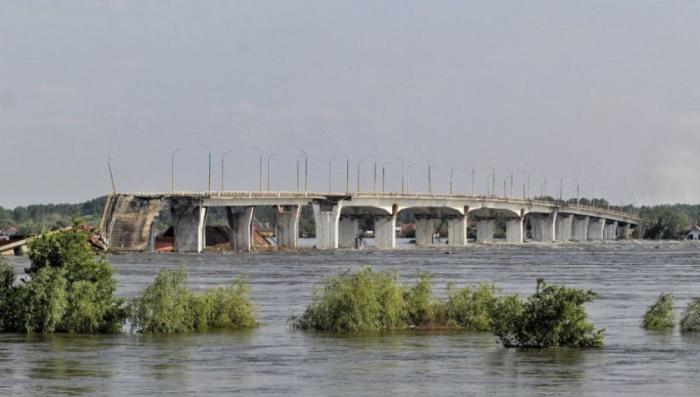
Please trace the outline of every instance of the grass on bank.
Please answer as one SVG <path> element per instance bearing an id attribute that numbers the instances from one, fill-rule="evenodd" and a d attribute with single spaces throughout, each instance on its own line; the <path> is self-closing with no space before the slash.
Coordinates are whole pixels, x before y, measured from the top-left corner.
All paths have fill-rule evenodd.
<path id="1" fill-rule="evenodd" d="M 642 324 L 642 328 L 649 329 L 659 330 L 673 328 L 675 324 L 675 321 L 673 313 L 673 306 L 675 299 L 673 295 L 669 293 L 662 293 L 653 305 L 649 307 L 644 316 Z"/>
<path id="2" fill-rule="evenodd" d="M 250 286 L 241 280 L 234 280 L 229 286 L 212 288 L 202 293 L 193 292 L 188 285 L 185 267 L 175 270 L 161 270 L 152 284 L 145 288 L 141 297 L 131 302 L 131 321 L 132 331 L 144 333 L 153 333 L 166 334 L 204 331 L 218 329 L 235 329 L 252 328 L 257 326 L 255 307 L 250 298 Z"/>

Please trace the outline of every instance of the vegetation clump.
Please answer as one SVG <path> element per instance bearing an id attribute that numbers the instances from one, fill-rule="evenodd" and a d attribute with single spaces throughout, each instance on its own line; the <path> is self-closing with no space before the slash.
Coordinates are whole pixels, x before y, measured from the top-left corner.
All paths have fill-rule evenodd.
<path id="1" fill-rule="evenodd" d="M 681 316 L 680 326 L 681 332 L 695 332 L 700 331 L 700 298 L 694 298 L 687 306 Z"/>
<path id="2" fill-rule="evenodd" d="M 16 284 L 14 271 L 6 263 L 0 264 L 0 330 L 7 332 L 36 332 L 103 333 L 118 332 L 127 316 L 127 312 L 124 302 L 114 296 L 116 284 L 112 276 L 112 267 L 101 257 L 96 257 L 88 246 L 86 233 L 72 231 L 65 231 L 52 234 L 45 234 L 32 241 L 29 246 L 31 264 L 25 271 L 29 277 Z"/>
<path id="3" fill-rule="evenodd" d="M 642 327 L 646 329 L 654 329 L 658 330 L 662 329 L 673 328 L 674 324 L 673 305 L 675 300 L 672 294 L 668 293 L 662 293 L 654 304 L 648 308 L 644 316 Z"/>
<path id="4" fill-rule="evenodd" d="M 560 286 L 547 285 L 541 278 L 537 282 L 536 293 L 524 300 L 517 296 L 510 296 L 499 299 L 492 312 L 493 333 L 499 338 L 500 343 L 506 347 L 538 348 L 547 347 L 602 347 L 604 330 L 598 330 L 589 322 L 583 304 L 592 301 L 596 296 L 595 292 Z"/>
<path id="5" fill-rule="evenodd" d="M 313 289 L 311 302 L 301 316 L 290 317 L 291 326 L 299 329 L 341 332 L 374 331 L 410 328 L 431 329 L 440 328 L 463 329 L 481 331 L 490 329 L 491 320 L 489 316 L 490 308 L 496 301 L 494 286 L 484 284 L 473 288 L 455 289 L 450 286 L 447 300 L 436 299 L 432 291 L 433 284 L 428 273 L 420 273 L 414 286 L 398 283 L 398 274 L 393 272 L 374 272 L 370 267 L 364 267 L 354 273 L 342 273 L 326 280 L 320 288 Z"/>
<path id="6" fill-rule="evenodd" d="M 187 273 L 185 267 L 175 270 L 161 270 L 152 284 L 145 288 L 141 297 L 132 302 L 131 328 L 135 331 L 145 333 L 157 333 L 164 334 L 179 333 L 217 329 L 232 329 L 251 328 L 257 326 L 255 308 L 249 296 L 250 292 L 249 285 L 240 280 L 234 280 L 229 286 L 213 288 L 201 293 L 197 293 L 191 290 L 187 282 Z"/>

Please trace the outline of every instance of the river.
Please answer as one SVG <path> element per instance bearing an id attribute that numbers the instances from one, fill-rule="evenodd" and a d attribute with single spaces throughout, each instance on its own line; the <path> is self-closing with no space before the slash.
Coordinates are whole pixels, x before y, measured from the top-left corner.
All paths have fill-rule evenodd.
<path id="1" fill-rule="evenodd" d="M 121 296 L 132 297 L 152 281 L 159 269 L 187 265 L 192 286 L 198 290 L 227 283 L 235 276 L 245 276 L 250 282 L 262 326 L 251 331 L 168 336 L 133 335 L 0 335 L 0 395 L 149 395 L 158 393 L 335 396 L 381 395 L 488 395 L 492 396 L 567 395 L 620 396 L 699 395 L 700 335 L 681 335 L 678 329 L 666 332 L 648 332 L 639 327 L 643 313 L 662 291 L 675 293 L 677 318 L 691 297 L 700 296 L 700 244 L 680 243 L 623 242 L 618 243 L 504 246 L 500 245 L 475 245 L 461 249 L 437 248 L 425 249 L 313 251 L 213 255 L 135 254 L 110 256 Z M 401 277 L 411 280 L 418 270 L 432 272 L 438 294 L 444 294 L 447 281 L 459 286 L 486 281 L 495 283 L 500 293 L 531 294 L 538 278 L 597 291 L 600 298 L 587 306 L 592 323 L 606 329 L 604 349 L 564 349 L 518 350 L 502 348 L 489 333 L 453 332 L 400 332 L 383 334 L 337 336 L 289 330 L 286 319 L 303 311 L 312 287 L 325 277 L 363 265 L 400 271 Z M 10 258 L 18 270 L 28 265 L 27 258 Z"/>

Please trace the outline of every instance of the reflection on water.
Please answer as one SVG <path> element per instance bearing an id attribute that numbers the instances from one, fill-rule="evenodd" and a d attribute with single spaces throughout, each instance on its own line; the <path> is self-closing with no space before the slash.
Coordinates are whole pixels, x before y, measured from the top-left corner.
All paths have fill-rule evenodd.
<path id="1" fill-rule="evenodd" d="M 248 276 L 263 326 L 256 330 L 168 336 L 140 335 L 0 335 L 0 395 L 111 395 L 177 393 L 312 395 L 558 395 L 697 395 L 700 385 L 695 369 L 700 355 L 700 335 L 682 334 L 678 330 L 655 332 L 640 329 L 641 316 L 661 291 L 672 292 L 678 297 L 677 314 L 700 287 L 700 250 L 696 244 L 625 244 L 538 246 L 476 246 L 463 249 L 372 251 L 303 252 L 231 255 L 122 255 L 109 258 L 117 271 L 120 296 L 132 297 L 152 280 L 159 269 L 188 264 L 193 286 L 197 289 L 226 284 L 236 275 Z M 418 269 L 430 271 L 435 277 L 437 293 L 444 293 L 445 283 L 471 284 L 483 281 L 495 282 L 501 293 L 531 293 L 537 277 L 597 291 L 600 299 L 588 306 L 592 322 L 606 329 L 606 347 L 592 350 L 553 349 L 505 350 L 487 333 L 409 331 L 345 335 L 293 331 L 286 325 L 288 315 L 302 312 L 312 286 L 328 275 L 365 264 L 399 271 L 407 279 L 412 279 Z M 26 266 L 26 259 L 14 259 L 18 271 Z"/>

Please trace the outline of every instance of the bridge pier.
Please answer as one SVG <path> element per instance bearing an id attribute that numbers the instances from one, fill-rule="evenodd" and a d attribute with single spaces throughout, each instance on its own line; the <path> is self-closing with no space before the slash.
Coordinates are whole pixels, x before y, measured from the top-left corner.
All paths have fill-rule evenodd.
<path id="1" fill-rule="evenodd" d="M 352 216 L 342 216 L 341 214 L 339 221 L 338 228 L 339 232 L 338 248 L 359 248 L 358 243 L 358 238 L 360 234 L 359 218 Z"/>
<path id="2" fill-rule="evenodd" d="M 625 240 L 630 238 L 631 227 L 629 223 L 626 223 L 621 226 L 618 226 L 618 237 L 619 239 L 623 239 Z"/>
<path id="3" fill-rule="evenodd" d="M 589 219 L 587 237 L 588 240 L 603 240 L 604 235 L 603 231 L 605 227 L 605 218 L 596 218 L 590 217 Z"/>
<path id="4" fill-rule="evenodd" d="M 173 223 L 174 235 L 173 251 L 178 252 L 200 252 L 204 249 L 205 238 L 204 231 L 206 212 L 206 207 L 199 205 L 192 205 L 192 203 L 172 202 L 170 210 Z"/>
<path id="5" fill-rule="evenodd" d="M 396 233 L 395 229 L 396 221 L 396 215 L 391 215 L 389 216 L 376 216 L 374 219 L 374 231 L 376 248 L 387 249 L 395 248 L 396 244 Z"/>
<path id="6" fill-rule="evenodd" d="M 572 234 L 571 239 L 575 241 L 584 241 L 588 240 L 588 230 L 589 216 L 578 216 L 574 215 L 572 222 Z"/>
<path id="7" fill-rule="evenodd" d="M 495 229 L 495 219 L 478 219 L 476 227 L 476 242 L 488 242 L 493 240 Z"/>
<path id="8" fill-rule="evenodd" d="M 467 215 L 459 215 L 448 218 L 447 222 L 448 240 L 448 245 L 453 246 L 465 246 L 467 243 Z"/>
<path id="9" fill-rule="evenodd" d="M 300 212 L 300 206 L 296 205 L 275 206 L 276 230 L 276 234 L 277 246 L 281 248 L 297 248 L 298 243 Z"/>
<path id="10" fill-rule="evenodd" d="M 532 240 L 536 241 L 549 242 L 555 241 L 556 237 L 555 232 L 556 232 L 557 212 L 553 212 L 549 214 L 531 213 L 529 217 L 532 235 Z"/>
<path id="11" fill-rule="evenodd" d="M 326 201 L 317 201 L 312 204 L 315 222 L 316 238 L 316 248 L 324 250 L 338 248 L 339 222 L 342 204 L 338 203 L 333 203 Z"/>
<path id="12" fill-rule="evenodd" d="M 417 246 L 428 246 L 433 245 L 434 239 L 433 241 L 435 230 L 435 219 L 430 216 L 421 216 L 416 218 L 415 240 Z"/>
<path id="13" fill-rule="evenodd" d="M 248 252 L 252 250 L 253 241 L 252 228 L 252 222 L 254 215 L 255 207 L 251 206 L 247 206 L 245 207 L 226 207 L 226 217 L 230 230 L 229 243 L 232 251 L 241 252 Z"/>
<path id="14" fill-rule="evenodd" d="M 508 243 L 519 244 L 523 243 L 524 227 L 524 222 L 522 217 L 517 218 L 510 218 L 506 220 L 506 242 Z"/>
<path id="15" fill-rule="evenodd" d="M 604 234 L 603 239 L 606 240 L 615 240 L 617 237 L 617 221 L 606 221 L 606 223 L 604 229 Z"/>
<path id="16" fill-rule="evenodd" d="M 565 242 L 571 240 L 572 236 L 572 232 L 573 214 L 565 214 L 559 213 L 555 225 L 556 229 L 556 233 L 555 235 L 556 241 Z"/>

